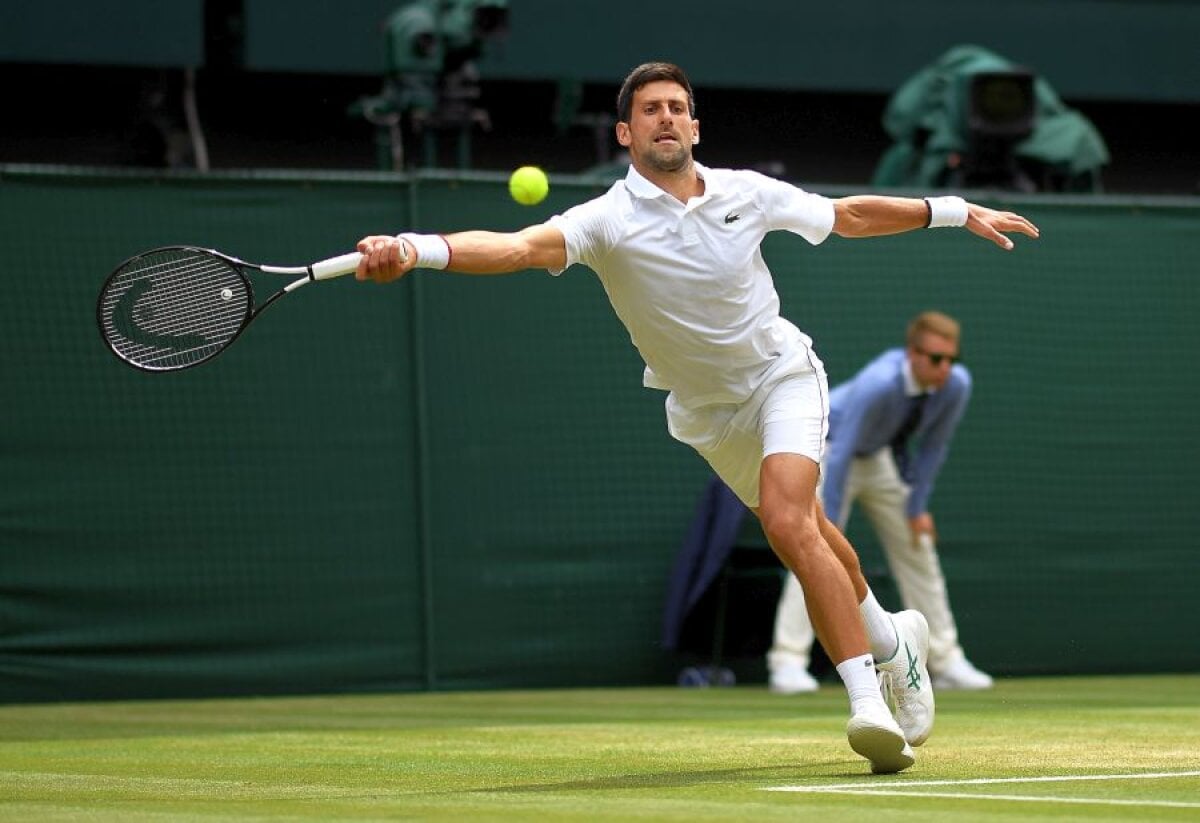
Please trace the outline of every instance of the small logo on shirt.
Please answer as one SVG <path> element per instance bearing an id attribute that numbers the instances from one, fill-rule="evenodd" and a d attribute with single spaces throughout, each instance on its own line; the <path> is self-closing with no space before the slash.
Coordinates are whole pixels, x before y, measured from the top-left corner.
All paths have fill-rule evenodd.
<path id="1" fill-rule="evenodd" d="M 735 212 L 731 212 L 724 216 L 724 223 L 728 225 L 733 223 L 740 219 L 740 214 Z"/>

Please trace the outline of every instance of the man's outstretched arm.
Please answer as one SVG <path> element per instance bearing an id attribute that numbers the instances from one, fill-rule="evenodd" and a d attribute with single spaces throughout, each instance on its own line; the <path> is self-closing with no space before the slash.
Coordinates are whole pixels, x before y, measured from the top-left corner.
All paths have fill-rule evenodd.
<path id="1" fill-rule="evenodd" d="M 434 268 L 469 274 L 503 274 L 534 268 L 559 270 L 565 267 L 567 260 L 565 239 L 561 231 L 547 224 L 539 224 L 511 233 L 469 231 L 446 235 L 370 235 L 359 241 L 357 248 L 364 256 L 356 272 L 357 279 L 387 282 L 397 279 L 415 268 Z"/>
<path id="2" fill-rule="evenodd" d="M 1017 232 L 1036 239 L 1039 235 L 1039 229 L 1027 219 L 1015 213 L 995 210 L 953 197 L 907 198 L 877 195 L 857 195 L 834 200 L 835 220 L 833 232 L 843 237 L 856 238 L 895 234 L 927 227 L 961 226 L 1007 250 L 1013 248 L 1012 240 L 1005 234 Z"/>

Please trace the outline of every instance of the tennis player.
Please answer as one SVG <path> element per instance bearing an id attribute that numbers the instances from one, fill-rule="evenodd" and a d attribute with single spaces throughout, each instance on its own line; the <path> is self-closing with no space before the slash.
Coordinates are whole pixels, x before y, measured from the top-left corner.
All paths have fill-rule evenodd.
<path id="1" fill-rule="evenodd" d="M 691 85 L 679 66 L 650 62 L 632 70 L 618 93 L 616 137 L 632 158 L 627 176 L 602 195 L 541 223 L 513 233 L 477 232 L 364 237 L 357 246 L 364 255 L 357 278 L 389 282 L 418 267 L 481 275 L 545 268 L 554 275 L 579 262 L 595 271 L 645 363 L 644 385 L 666 391 L 667 426 L 673 437 L 694 447 L 759 518 L 771 546 L 801 584 L 816 633 L 844 681 L 850 698 L 849 745 L 879 773 L 899 772 L 914 763 L 912 747 L 923 743 L 933 727 L 934 701 L 926 665 L 928 628 L 919 612 L 886 613 L 870 592 L 853 548 L 822 511 L 815 494 L 828 421 L 828 389 L 825 371 L 808 337 L 779 315 L 780 302 L 759 248 L 767 232 L 787 229 L 816 246 L 832 233 L 852 238 L 894 234 L 926 227 L 961 226 L 1007 250 L 1014 246 L 1006 231 L 1038 237 L 1038 229 L 1020 215 L 996 211 L 951 196 L 917 199 L 864 195 L 831 200 L 754 172 L 706 168 L 692 159 L 700 134 Z M 893 699 L 895 718 L 890 712 L 880 683 Z"/>

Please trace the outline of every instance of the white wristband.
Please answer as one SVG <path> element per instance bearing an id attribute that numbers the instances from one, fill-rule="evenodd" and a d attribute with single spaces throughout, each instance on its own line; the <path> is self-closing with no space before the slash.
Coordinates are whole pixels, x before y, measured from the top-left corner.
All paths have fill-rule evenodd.
<path id="1" fill-rule="evenodd" d="M 424 268 L 443 270 L 447 268 L 451 258 L 451 250 L 448 242 L 444 236 L 435 234 L 426 234 L 404 233 L 397 236 L 413 245 L 417 255 L 417 261 L 415 265 Z"/>
<path id="2" fill-rule="evenodd" d="M 927 228 L 950 227 L 960 227 L 966 224 L 968 216 L 967 202 L 962 198 L 957 196 L 924 197 L 928 210 L 928 217 Z"/>

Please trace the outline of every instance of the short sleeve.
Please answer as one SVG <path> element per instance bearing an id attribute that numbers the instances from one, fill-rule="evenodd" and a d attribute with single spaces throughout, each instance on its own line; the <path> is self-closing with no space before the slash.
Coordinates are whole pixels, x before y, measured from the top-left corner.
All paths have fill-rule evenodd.
<path id="1" fill-rule="evenodd" d="M 557 276 L 573 264 L 580 263 L 594 270 L 598 268 L 599 263 L 612 247 L 615 233 L 607 196 L 603 196 L 578 205 L 550 218 L 547 223 L 561 231 L 564 237 L 567 256 L 566 266 L 558 270 L 550 270 L 550 274 Z"/>
<path id="2" fill-rule="evenodd" d="M 833 201 L 827 197 L 806 191 L 791 184 L 763 175 L 760 184 L 769 230 L 787 230 L 799 235 L 814 245 L 823 242 L 833 230 L 835 217 Z"/>

